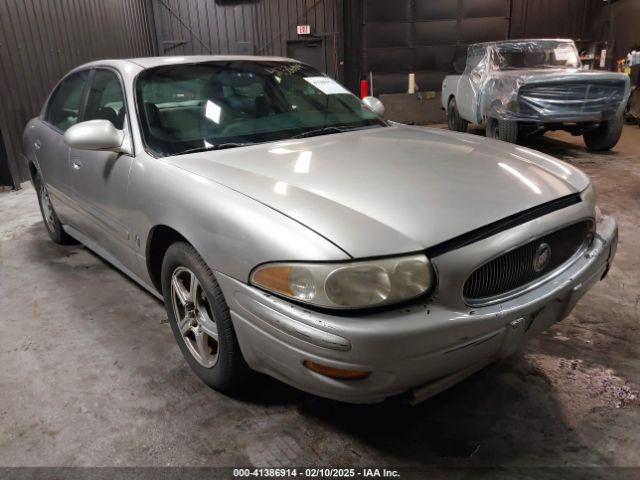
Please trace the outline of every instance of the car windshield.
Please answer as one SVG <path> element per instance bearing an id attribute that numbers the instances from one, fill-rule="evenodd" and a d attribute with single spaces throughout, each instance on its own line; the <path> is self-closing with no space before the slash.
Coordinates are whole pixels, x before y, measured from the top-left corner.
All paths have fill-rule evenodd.
<path id="1" fill-rule="evenodd" d="M 364 106 L 360 100 L 332 79 L 303 64 L 288 62 L 260 61 L 216 61 L 203 63 L 161 66 L 143 71 L 137 79 L 136 90 L 141 127 L 146 145 L 159 157 L 218 148 L 229 148 L 301 136 L 310 136 L 341 132 L 346 130 L 387 126 L 379 116 Z"/>
<path id="2" fill-rule="evenodd" d="M 492 53 L 494 67 L 498 70 L 528 69 L 545 68 L 580 68 L 580 61 L 574 44 L 570 42 L 541 41 L 535 42 L 518 42 L 499 44 L 494 48 Z"/>

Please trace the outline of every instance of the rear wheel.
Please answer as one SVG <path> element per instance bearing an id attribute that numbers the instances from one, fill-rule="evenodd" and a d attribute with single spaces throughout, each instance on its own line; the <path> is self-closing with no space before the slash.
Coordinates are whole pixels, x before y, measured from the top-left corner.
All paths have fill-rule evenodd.
<path id="1" fill-rule="evenodd" d="M 192 246 L 184 242 L 177 242 L 169 247 L 164 258 L 162 268 L 162 288 L 166 310 L 174 336 L 188 364 L 201 380 L 209 386 L 220 391 L 232 391 L 244 383 L 250 371 L 242 356 L 227 305 L 222 292 L 213 274 L 204 261 Z"/>
<path id="2" fill-rule="evenodd" d="M 583 137 L 588 150 L 593 151 L 605 151 L 614 147 L 621 137 L 623 126 L 623 120 L 621 116 L 619 116 L 607 122 L 603 122 L 597 127 L 593 129 L 587 130 L 583 133 Z"/>
<path id="3" fill-rule="evenodd" d="M 448 129 L 459 132 L 466 132 L 469 122 L 461 117 L 457 108 L 456 100 L 453 96 L 449 102 L 447 108 L 447 115 Z"/>
<path id="4" fill-rule="evenodd" d="M 485 133 L 487 137 L 497 139 L 511 143 L 517 143 L 519 130 L 518 129 L 518 124 L 516 121 L 506 120 L 499 120 L 491 117 L 488 119 Z"/>
<path id="5" fill-rule="evenodd" d="M 51 239 L 55 243 L 65 245 L 71 245 L 79 243 L 76 240 L 65 232 L 51 202 L 46 186 L 39 173 L 36 173 L 34 180 L 34 184 L 38 196 L 38 200 L 45 227 Z"/>

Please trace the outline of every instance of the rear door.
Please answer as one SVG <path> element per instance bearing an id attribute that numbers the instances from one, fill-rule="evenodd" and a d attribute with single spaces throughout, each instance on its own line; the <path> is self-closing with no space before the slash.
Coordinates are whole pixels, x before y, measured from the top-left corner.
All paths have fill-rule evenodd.
<path id="1" fill-rule="evenodd" d="M 69 174 L 69 148 L 63 138 L 64 132 L 73 125 L 79 121 L 89 75 L 89 69 L 68 75 L 57 87 L 49 99 L 43 120 L 33 137 L 34 143 L 33 147 L 42 175 L 55 210 L 62 223 L 74 223 L 78 213 L 77 206 Z"/>
<path id="2" fill-rule="evenodd" d="M 132 254 L 128 204 L 128 180 L 133 158 L 129 155 L 108 151 L 97 151 L 70 149 L 70 177 L 73 188 L 83 213 L 79 229 L 101 247 L 126 266 L 130 265 Z M 117 129 L 124 130 L 130 140 L 129 125 L 123 87 L 119 73 L 113 69 L 99 68 L 93 71 L 90 79 L 85 109 L 81 121 L 100 119 L 110 121 Z"/>

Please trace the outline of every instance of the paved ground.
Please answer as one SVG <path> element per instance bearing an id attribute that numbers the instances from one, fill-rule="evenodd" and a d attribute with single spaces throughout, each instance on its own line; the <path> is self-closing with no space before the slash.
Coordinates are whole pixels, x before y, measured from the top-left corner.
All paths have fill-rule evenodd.
<path id="1" fill-rule="evenodd" d="M 253 465 L 503 465 L 507 466 L 640 465 L 640 254 L 640 127 L 626 127 L 622 141 L 610 155 L 587 155 L 580 139 L 562 133 L 536 139 L 533 147 L 558 156 L 586 170 L 595 179 L 603 209 L 616 215 L 621 226 L 618 256 L 609 277 L 584 298 L 570 317 L 534 341 L 522 354 L 488 369 L 448 391 L 414 408 L 389 403 L 377 406 L 350 406 L 315 398 L 263 377 L 244 398 L 228 398 L 207 388 L 190 373 L 172 337 L 162 305 L 83 247 L 59 247 L 48 241 L 32 188 L 0 195 L 0 466 Z"/>

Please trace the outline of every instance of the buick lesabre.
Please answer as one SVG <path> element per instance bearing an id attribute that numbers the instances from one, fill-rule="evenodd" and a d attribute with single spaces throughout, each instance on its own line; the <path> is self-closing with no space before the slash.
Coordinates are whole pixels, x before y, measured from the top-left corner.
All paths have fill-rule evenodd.
<path id="1" fill-rule="evenodd" d="M 209 56 L 97 61 L 74 69 L 55 87 L 38 117 L 30 121 L 24 134 L 24 149 L 48 234 L 57 243 L 81 242 L 163 301 L 175 338 L 190 367 L 207 385 L 225 392 L 245 383 L 254 369 L 308 392 L 348 402 L 377 402 L 398 394 L 418 402 L 517 350 L 526 339 L 564 318 L 592 285 L 607 274 L 617 247 L 616 220 L 598 212 L 595 189 L 586 175 L 569 164 L 516 145 L 460 133 L 395 124 L 382 119 L 383 106 L 375 98 L 358 99 L 334 80 L 295 60 L 282 58 Z"/>

